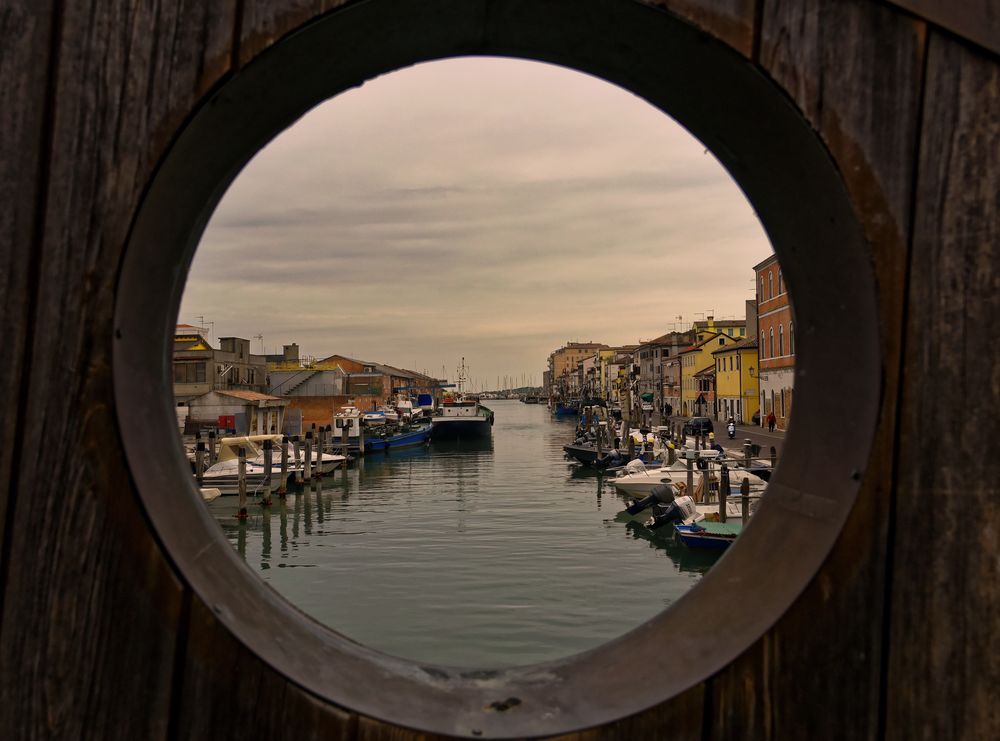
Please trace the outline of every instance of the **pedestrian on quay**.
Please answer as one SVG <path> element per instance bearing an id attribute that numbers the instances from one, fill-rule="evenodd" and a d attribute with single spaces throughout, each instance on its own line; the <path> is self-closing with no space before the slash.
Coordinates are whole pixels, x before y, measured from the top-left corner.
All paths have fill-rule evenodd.
<path id="1" fill-rule="evenodd" d="M 776 422 L 776 418 L 773 411 L 770 411 L 767 416 L 767 422 L 769 431 L 773 432 L 775 428 Z"/>

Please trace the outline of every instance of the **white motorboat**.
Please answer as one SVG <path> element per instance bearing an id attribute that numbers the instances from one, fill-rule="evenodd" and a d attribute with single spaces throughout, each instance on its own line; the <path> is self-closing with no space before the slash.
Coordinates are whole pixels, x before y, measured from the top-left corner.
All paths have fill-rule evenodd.
<path id="1" fill-rule="evenodd" d="M 265 451 L 262 444 L 267 440 L 272 441 L 271 464 L 272 488 L 278 488 L 281 466 L 281 435 L 255 435 L 223 438 L 219 441 L 219 452 L 217 462 L 204 471 L 202 481 L 206 488 L 219 488 L 223 496 L 238 494 L 239 482 L 239 448 L 243 447 L 246 458 L 245 471 L 246 490 L 250 495 L 263 489 L 265 482 Z M 348 460 L 345 456 L 321 452 L 314 448 L 311 452 L 311 465 L 320 475 L 330 473 Z M 304 449 L 301 445 L 297 455 L 293 449 L 289 450 L 287 468 L 288 478 L 294 478 L 304 471 Z"/>
<path id="2" fill-rule="evenodd" d="M 638 460 L 628 463 L 611 482 L 618 490 L 633 496 L 645 496 L 656 486 L 663 484 L 671 485 L 676 482 L 686 483 L 688 474 L 687 461 L 683 458 L 678 458 L 673 464 L 650 468 Z M 744 477 L 749 479 L 752 490 L 762 490 L 766 485 L 766 481 L 748 471 L 734 467 L 730 469 L 730 480 L 735 490 Z M 717 451 L 698 451 L 700 460 L 716 460 Z M 695 466 L 694 471 L 695 486 L 701 481 L 704 470 Z M 719 470 L 713 466 L 713 470 L 710 474 L 713 480 L 717 480 Z"/>

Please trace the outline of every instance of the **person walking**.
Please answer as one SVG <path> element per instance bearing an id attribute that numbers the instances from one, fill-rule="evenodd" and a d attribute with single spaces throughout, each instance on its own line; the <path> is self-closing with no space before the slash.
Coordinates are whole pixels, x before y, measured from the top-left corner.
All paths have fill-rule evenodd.
<path id="1" fill-rule="evenodd" d="M 773 432 L 775 428 L 776 422 L 776 418 L 773 411 L 768 413 L 766 420 L 767 422 L 769 431 Z"/>

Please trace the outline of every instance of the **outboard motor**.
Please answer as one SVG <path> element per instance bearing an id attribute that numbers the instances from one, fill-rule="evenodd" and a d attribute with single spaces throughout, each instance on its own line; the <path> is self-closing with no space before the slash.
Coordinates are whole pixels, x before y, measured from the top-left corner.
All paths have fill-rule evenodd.
<path id="1" fill-rule="evenodd" d="M 625 510 L 628 514 L 633 515 L 637 514 L 642 511 L 655 504 L 672 504 L 674 500 L 673 494 L 670 487 L 666 485 L 658 485 L 651 488 L 649 496 L 635 502 Z"/>
<path id="2" fill-rule="evenodd" d="M 689 496 L 682 496 L 676 498 L 669 507 L 668 507 L 661 513 L 656 514 L 646 525 L 649 529 L 655 530 L 667 524 L 675 522 L 682 522 L 698 515 L 697 509 L 694 500 Z"/>

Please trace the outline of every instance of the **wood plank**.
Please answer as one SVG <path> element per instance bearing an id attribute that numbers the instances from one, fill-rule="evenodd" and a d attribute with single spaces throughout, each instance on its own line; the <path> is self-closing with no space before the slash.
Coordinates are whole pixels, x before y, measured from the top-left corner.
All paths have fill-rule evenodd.
<path id="1" fill-rule="evenodd" d="M 176 128 L 199 98 L 228 68 L 233 19 L 233 4 L 186 2 L 65 4 L 59 27 L 45 218 L 38 239 L 40 289 L 30 338 L 31 375 L 24 394 L 23 449 L 15 463 L 17 500 L 8 523 L 10 567 L 3 606 L 3 640 L 0 649 L 0 726 L 10 738 L 93 737 L 159 738 L 166 734 L 176 630 L 182 591 L 158 547 L 132 488 L 118 443 L 110 369 L 116 270 L 131 220 L 149 176 Z"/>
<path id="2" fill-rule="evenodd" d="M 995 695 L 1000 683 L 1000 563 L 995 555 L 1000 522 L 996 458 L 988 448 L 1000 404 L 1000 376 L 995 339 L 1000 318 L 1000 67 L 996 58 L 936 31 L 931 37 L 916 197 L 916 215 L 908 309 L 899 452 L 900 470 L 893 558 L 886 737 L 893 739 L 1000 739 L 1000 708 Z"/>
<path id="3" fill-rule="evenodd" d="M 911 162 L 916 140 L 925 28 L 914 20 L 869 2 L 779 1 L 765 3 L 761 29 L 760 64 L 787 90 L 835 157 L 871 248 L 878 281 L 884 391 L 878 431 L 859 495 L 840 538 L 816 578 L 774 629 L 713 682 L 713 736 L 770 739 L 797 738 L 872 738 L 879 724 L 885 544 L 889 516 L 902 313 L 909 231 Z M 804 326 L 809 317 L 797 317 L 797 327 Z"/>
<path id="4" fill-rule="evenodd" d="M 703 739 L 703 721 L 705 710 L 705 684 L 696 686 L 680 695 L 643 712 L 616 722 L 568 736 L 560 737 L 560 741 L 631 741 L 635 739 L 649 739 L 668 738 L 672 741 L 699 741 Z"/>
<path id="5" fill-rule="evenodd" d="M 48 81 L 52 64 L 51 35 L 53 16 L 51 2 L 9 2 L 0 13 L 0 86 L 4 91 L 5 104 L 0 109 L 0 199 L 4 206 L 0 211 L 0 322 L 4 328 L 3 351 L 3 371 L 0 375 L 0 393 L 4 411 L 0 418 L 0 541 L 3 537 L 9 499 L 13 486 L 13 460 L 16 442 L 31 305 L 37 282 L 32 270 L 38 212 L 42 208 L 40 163 L 44 159 Z M 4 570 L 3 551 L 0 547 L 0 574 Z"/>
<path id="6" fill-rule="evenodd" d="M 243 0 L 239 32 L 238 56 L 239 66 L 244 65 L 266 48 L 272 45 L 279 39 L 302 25 L 335 8 L 348 4 L 349 0 L 282 0 L 278 3 L 271 0 Z"/>
<path id="7" fill-rule="evenodd" d="M 325 741 L 350 741 L 356 737 L 357 719 L 353 715 L 315 698 L 287 681 L 239 643 L 225 630 L 202 601 L 195 597 L 191 603 L 183 671 L 174 722 L 175 737 L 217 739 L 280 738 Z"/>
<path id="8" fill-rule="evenodd" d="M 666 9 L 728 44 L 748 58 L 752 55 L 754 46 L 755 19 L 757 0 L 641 0 L 646 4 Z"/>
<path id="9" fill-rule="evenodd" d="M 894 4 L 995 53 L 1000 53 L 1000 7 L 995 0 L 962 0 L 958 3 L 954 0 L 887 0 Z"/>

